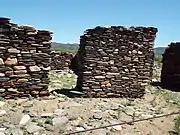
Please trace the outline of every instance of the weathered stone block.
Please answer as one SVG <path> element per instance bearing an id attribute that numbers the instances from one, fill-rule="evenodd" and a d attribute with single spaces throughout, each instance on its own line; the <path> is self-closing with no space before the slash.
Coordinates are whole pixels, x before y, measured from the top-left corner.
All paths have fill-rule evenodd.
<path id="1" fill-rule="evenodd" d="M 7 66 L 17 65 L 18 63 L 17 58 L 7 58 L 7 61 L 6 59 L 5 63 Z"/>

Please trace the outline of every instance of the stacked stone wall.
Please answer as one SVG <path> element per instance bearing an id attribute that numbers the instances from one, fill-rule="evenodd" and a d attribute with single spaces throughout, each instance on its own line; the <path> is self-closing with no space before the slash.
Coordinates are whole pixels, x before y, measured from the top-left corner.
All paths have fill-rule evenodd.
<path id="1" fill-rule="evenodd" d="M 180 52 L 180 42 L 175 42 L 177 43 L 171 43 L 165 51 L 163 55 L 162 62 L 161 79 L 162 85 L 167 88 L 170 89 L 177 90 L 175 91 L 180 91 L 180 58 L 179 60 Z"/>
<path id="2" fill-rule="evenodd" d="M 44 30 L 37 30 L 33 27 L 29 26 L 19 26 L 10 22 L 10 19 L 6 18 L 0 18 L 0 88 L 0 97 L 10 98 L 15 97 L 33 95 L 48 95 L 48 82 L 49 84 L 48 74 L 50 67 L 51 60 L 49 55 L 51 51 L 51 32 Z"/>
<path id="3" fill-rule="evenodd" d="M 150 80 L 153 72 L 154 46 L 154 41 L 157 33 L 157 29 L 153 27 L 131 27 L 127 28 L 122 26 L 100 27 L 99 26 L 93 29 L 88 29 L 82 37 L 81 35 L 79 49 L 76 55 L 72 60 L 70 68 L 78 75 L 77 88 L 83 91 L 85 97 L 134 97 L 134 98 L 143 96 L 145 92 L 145 87 Z"/>
<path id="4" fill-rule="evenodd" d="M 54 70 L 69 70 L 69 68 L 71 61 L 73 57 L 73 54 L 72 53 L 62 52 L 53 52 L 55 51 L 51 52 L 51 69 Z"/>

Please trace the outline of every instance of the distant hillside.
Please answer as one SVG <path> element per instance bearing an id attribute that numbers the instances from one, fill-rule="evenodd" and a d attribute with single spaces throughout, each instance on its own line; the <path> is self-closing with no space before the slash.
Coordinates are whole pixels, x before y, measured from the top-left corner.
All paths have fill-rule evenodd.
<path id="1" fill-rule="evenodd" d="M 155 55 L 158 56 L 162 55 L 164 52 L 166 48 L 167 47 L 156 47 L 158 48 L 154 48 Z"/>
<path id="2" fill-rule="evenodd" d="M 53 42 L 52 44 L 52 48 L 57 51 L 68 52 L 76 52 L 78 50 L 79 46 L 79 44 L 75 43 L 74 44 L 66 43 L 68 44 L 62 43 Z M 155 54 L 157 56 L 159 56 L 163 54 L 166 48 L 167 47 L 156 47 L 158 48 L 154 48 Z"/>
<path id="3" fill-rule="evenodd" d="M 70 43 L 64 44 L 66 43 L 61 43 L 53 42 L 52 45 L 52 49 L 53 49 L 57 51 L 66 52 L 76 52 L 78 50 L 79 46 L 79 44 L 68 44 Z"/>

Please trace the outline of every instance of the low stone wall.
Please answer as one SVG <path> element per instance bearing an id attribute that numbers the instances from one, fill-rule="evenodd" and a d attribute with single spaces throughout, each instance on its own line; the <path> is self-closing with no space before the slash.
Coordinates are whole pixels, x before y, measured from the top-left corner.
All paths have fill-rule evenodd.
<path id="1" fill-rule="evenodd" d="M 49 81 L 48 77 L 48 73 L 50 69 L 50 64 L 51 62 L 49 53 L 51 52 L 50 47 L 51 49 L 51 32 L 43 30 L 37 30 L 33 27 L 27 26 L 19 26 L 16 24 L 10 23 L 10 19 L 6 18 L 0 18 L 0 88 L 1 86 L 0 93 L 0 97 L 10 98 L 22 96 L 28 96 L 29 94 L 33 95 L 48 95 L 48 89 L 47 91 Z"/>
<path id="2" fill-rule="evenodd" d="M 177 90 L 175 91 L 180 91 L 180 62 L 179 58 L 180 54 L 180 42 L 175 42 L 177 43 L 171 43 L 165 51 L 163 55 L 162 62 L 161 79 L 162 85 L 167 88 L 170 89 Z"/>
<path id="3" fill-rule="evenodd" d="M 71 53 L 61 52 L 57 52 L 53 51 L 52 53 L 51 51 L 51 70 L 68 70 L 72 59 L 73 58 L 73 54 Z"/>
<path id="4" fill-rule="evenodd" d="M 150 80 L 153 72 L 153 67 L 154 49 L 153 49 L 155 37 L 156 37 L 157 29 L 152 27 L 133 27 L 127 28 L 120 26 L 113 26 L 111 27 L 97 27 L 93 29 L 88 29 L 82 37 L 81 35 L 79 49 L 76 55 L 73 59 L 70 67 L 78 76 L 77 84 L 77 88 L 81 90 L 85 93 L 84 97 L 132 97 L 134 98 L 143 96 L 145 92 L 145 87 Z"/>

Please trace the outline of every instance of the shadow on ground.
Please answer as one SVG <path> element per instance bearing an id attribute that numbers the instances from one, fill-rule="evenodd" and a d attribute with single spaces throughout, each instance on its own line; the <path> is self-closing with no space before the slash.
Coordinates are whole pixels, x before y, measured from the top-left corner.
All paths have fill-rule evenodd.
<path id="1" fill-rule="evenodd" d="M 164 89 L 175 92 L 180 92 L 180 85 L 179 87 L 175 85 L 165 85 L 161 82 L 152 82 L 151 85 L 156 87 L 160 87 L 160 88 Z"/>
<path id="2" fill-rule="evenodd" d="M 70 98 L 81 97 L 85 94 L 79 91 L 80 90 L 73 88 L 75 89 L 60 89 L 52 90 L 58 94 L 62 94 L 65 95 Z"/>
<path id="3" fill-rule="evenodd" d="M 82 92 L 83 91 L 76 88 L 72 89 L 60 89 L 52 90 L 58 94 L 61 94 L 66 96 L 70 98 L 81 97 L 83 97 L 84 93 Z M 166 86 L 164 85 L 160 82 L 154 82 L 150 83 L 151 86 L 158 87 L 160 89 L 164 89 L 175 92 L 180 92 L 180 88 L 175 87 L 171 86 Z"/>

